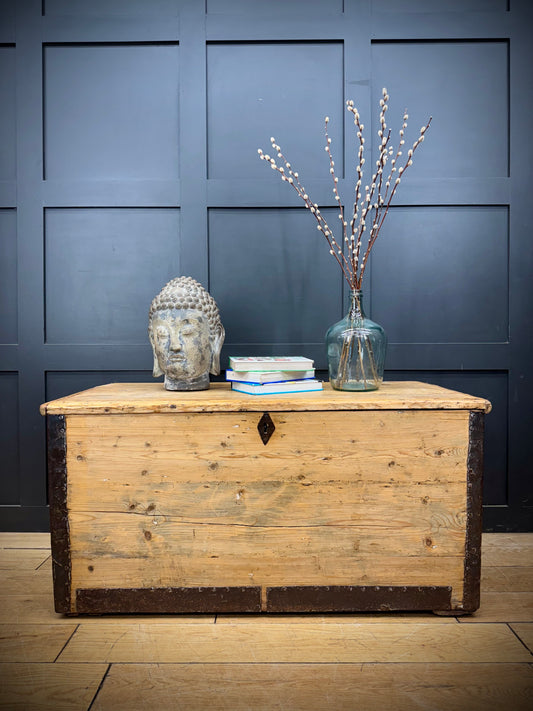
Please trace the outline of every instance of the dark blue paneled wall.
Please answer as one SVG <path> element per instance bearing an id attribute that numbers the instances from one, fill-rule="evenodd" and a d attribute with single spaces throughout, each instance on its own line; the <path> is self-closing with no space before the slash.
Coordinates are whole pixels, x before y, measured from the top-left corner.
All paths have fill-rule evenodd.
<path id="1" fill-rule="evenodd" d="M 431 113 L 433 122 L 387 218 L 365 279 L 365 301 L 372 316 L 386 327 L 390 340 L 386 378 L 427 381 L 489 398 L 494 405 L 486 426 L 485 529 L 526 530 L 533 527 L 530 475 L 533 341 L 530 334 L 533 311 L 530 183 L 533 152 L 529 120 L 533 106 L 532 4 L 524 0 L 231 0 L 0 0 L 0 529 L 45 530 L 47 525 L 44 421 L 37 412 L 41 402 L 105 382 L 151 380 L 152 355 L 146 332 L 149 301 L 169 278 L 185 273 L 202 281 L 218 302 L 227 334 L 221 363 L 231 354 L 304 353 L 325 369 L 324 332 L 346 309 L 346 293 L 338 266 L 294 192 L 258 159 L 257 148 L 269 151 L 271 135 L 281 144 L 311 196 L 333 226 L 339 224 L 324 145 L 323 118 L 328 115 L 339 191 L 348 210 L 352 204 L 357 150 L 354 126 L 344 100 L 354 99 L 366 126 L 367 165 L 375 165 L 379 97 L 385 85 L 391 94 L 388 123 L 396 134 L 407 106 L 410 117 L 409 145 Z"/>

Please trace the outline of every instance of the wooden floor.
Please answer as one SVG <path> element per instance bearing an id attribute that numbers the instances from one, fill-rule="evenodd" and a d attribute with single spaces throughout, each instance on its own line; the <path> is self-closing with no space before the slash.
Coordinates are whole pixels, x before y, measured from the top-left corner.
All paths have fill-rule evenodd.
<path id="1" fill-rule="evenodd" d="M 53 612 L 49 535 L 0 533 L 0 709 L 73 709 L 97 711 L 180 710 L 337 710 L 526 711 L 533 710 L 533 534 L 485 534 L 483 541 L 482 604 L 476 616 L 457 618 L 437 617 L 431 614 L 336 615 L 328 616 L 174 616 L 82 618 L 66 618 Z"/>

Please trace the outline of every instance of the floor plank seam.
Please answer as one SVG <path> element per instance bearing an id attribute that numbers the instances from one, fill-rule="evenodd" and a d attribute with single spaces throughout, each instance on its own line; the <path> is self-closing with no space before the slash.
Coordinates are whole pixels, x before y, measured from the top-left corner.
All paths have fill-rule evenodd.
<path id="1" fill-rule="evenodd" d="M 36 547 L 14 546 L 2 546 L 1 549 L 4 550 L 17 550 L 38 551 L 50 551 L 50 546 Z"/>
<path id="2" fill-rule="evenodd" d="M 57 662 L 57 661 L 63 652 L 66 647 L 69 643 L 79 628 L 80 624 L 76 624 L 75 628 L 64 644 L 59 652 L 53 661 L 53 663 Z"/>
<path id="3" fill-rule="evenodd" d="M 522 639 L 518 633 L 517 633 L 511 625 L 515 623 L 506 623 L 509 628 L 514 635 L 526 649 L 532 656 L 533 658 L 533 652 L 528 646 Z"/>
<path id="4" fill-rule="evenodd" d="M 112 665 L 113 664 L 109 663 L 100 682 L 96 691 L 88 707 L 87 706 L 87 711 L 91 711 L 92 708 L 101 689 L 108 675 Z"/>
<path id="5" fill-rule="evenodd" d="M 37 571 L 48 562 L 51 558 L 51 555 L 52 554 L 48 555 L 46 559 L 39 564 L 35 570 L 36 571 Z"/>

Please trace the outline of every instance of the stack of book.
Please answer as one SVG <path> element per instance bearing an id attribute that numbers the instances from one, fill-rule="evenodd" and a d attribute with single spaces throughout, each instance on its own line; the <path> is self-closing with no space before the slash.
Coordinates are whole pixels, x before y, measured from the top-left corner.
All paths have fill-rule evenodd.
<path id="1" fill-rule="evenodd" d="M 322 390 L 322 382 L 315 379 L 315 371 L 312 360 L 308 358 L 291 356 L 283 357 L 229 357 L 230 367 L 226 372 L 226 380 L 231 381 L 233 390 L 255 395 L 268 394 L 276 394 Z"/>

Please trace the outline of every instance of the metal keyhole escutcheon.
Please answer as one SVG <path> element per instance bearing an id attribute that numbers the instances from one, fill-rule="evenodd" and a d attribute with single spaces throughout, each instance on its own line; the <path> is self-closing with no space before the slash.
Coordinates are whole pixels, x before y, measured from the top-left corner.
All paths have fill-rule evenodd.
<path id="1" fill-rule="evenodd" d="M 257 426 L 259 433 L 264 445 L 267 444 L 275 429 L 275 426 L 268 412 L 265 412 L 261 418 Z"/>

